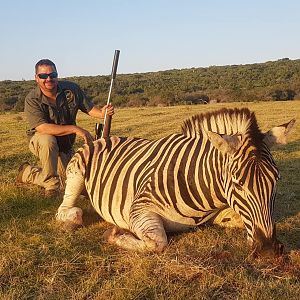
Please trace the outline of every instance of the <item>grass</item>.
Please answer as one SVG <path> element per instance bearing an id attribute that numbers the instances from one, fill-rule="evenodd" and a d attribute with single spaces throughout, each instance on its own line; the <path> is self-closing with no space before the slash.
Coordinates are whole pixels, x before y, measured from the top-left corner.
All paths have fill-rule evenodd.
<path id="1" fill-rule="evenodd" d="M 277 224 L 278 237 L 286 246 L 287 253 L 284 258 L 266 261 L 258 259 L 251 259 L 246 243 L 246 232 L 203 226 L 192 232 L 170 236 L 168 248 L 162 255 L 130 253 L 103 242 L 102 234 L 110 225 L 97 219 L 96 215 L 90 215 L 90 224 L 72 234 L 63 233 L 53 219 L 60 200 L 44 200 L 40 188 L 32 186 L 17 187 L 14 183 L 18 165 L 25 160 L 35 163 L 35 158 L 29 153 L 25 132 L 27 124 L 23 113 L 0 115 L 0 178 L 0 299 L 252 299 L 299 299 L 300 291 L 300 187 L 299 183 L 300 155 L 300 101 L 286 102 L 242 103 L 172 107 L 118 109 L 112 123 L 112 134 L 120 136 L 137 136 L 154 139 L 179 131 L 184 119 L 194 114 L 224 107 L 248 107 L 255 112 L 261 128 L 266 131 L 273 126 L 284 123 L 296 117 L 298 120 L 289 138 L 289 144 L 274 149 L 273 154 L 281 171 L 282 179 L 279 184 L 275 210 Z M 77 123 L 93 132 L 95 121 L 80 113 Z M 87 214 L 87 202 L 83 199 L 80 204 Z"/>

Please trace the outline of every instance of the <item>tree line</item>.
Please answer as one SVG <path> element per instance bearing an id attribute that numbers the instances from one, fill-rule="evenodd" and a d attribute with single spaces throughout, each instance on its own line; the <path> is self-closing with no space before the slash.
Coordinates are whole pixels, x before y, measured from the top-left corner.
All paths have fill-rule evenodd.
<path id="1" fill-rule="evenodd" d="M 300 99 L 300 59 L 294 60 L 284 58 L 279 60 L 262 63 L 239 65 L 215 66 L 185 69 L 176 69 L 164 71 L 128 74 L 119 74 L 115 80 L 112 95 L 112 101 L 116 107 L 159 106 L 186 104 L 194 104 L 216 102 L 253 101 L 271 101 Z M 34 80 L 24 81 L 16 81 L 6 80 L 0 82 L 0 111 L 24 111 L 24 100 L 30 89 L 34 88 L 35 84 Z M 110 76 L 80 76 L 65 78 L 79 84 L 88 96 L 92 99 L 94 103 L 103 105 L 106 101 L 111 80 Z"/>

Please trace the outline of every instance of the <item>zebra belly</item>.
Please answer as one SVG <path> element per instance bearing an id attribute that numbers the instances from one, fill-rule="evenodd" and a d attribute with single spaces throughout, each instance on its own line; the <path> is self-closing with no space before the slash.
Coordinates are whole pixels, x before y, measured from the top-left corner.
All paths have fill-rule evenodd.
<path id="1" fill-rule="evenodd" d="M 109 196 L 110 189 L 104 188 L 103 193 L 99 193 L 91 195 L 90 196 L 92 206 L 102 219 L 107 222 L 117 226 L 121 228 L 129 230 L 129 213 L 131 205 L 131 197 L 126 201 L 122 201 L 122 195 L 120 187 L 115 190 L 113 197 Z M 107 186 L 110 187 L 109 183 Z"/>
<path id="2" fill-rule="evenodd" d="M 163 219 L 163 223 L 165 231 L 168 232 L 184 232 L 189 230 L 196 226 L 194 225 L 196 224 L 192 225 L 184 224 L 169 220 L 165 218 L 161 218 Z"/>
<path id="3" fill-rule="evenodd" d="M 160 210 L 154 209 L 154 211 L 162 217 L 163 222 L 166 232 L 177 232 L 186 231 L 194 227 L 204 223 L 211 219 L 217 212 L 219 210 L 201 211 L 189 211 L 189 213 L 185 215 L 182 215 L 173 208 L 169 207 L 164 210 Z"/>
<path id="4" fill-rule="evenodd" d="M 119 210 L 119 206 L 117 211 L 117 209 L 112 209 L 113 213 L 112 214 L 109 210 L 109 206 L 102 203 L 104 205 L 99 205 L 98 206 L 99 202 L 97 202 L 92 204 L 95 210 L 100 216 L 101 218 L 107 222 L 117 226 L 121 228 L 129 230 L 129 214 L 127 213 L 126 212 L 123 216 Z"/>

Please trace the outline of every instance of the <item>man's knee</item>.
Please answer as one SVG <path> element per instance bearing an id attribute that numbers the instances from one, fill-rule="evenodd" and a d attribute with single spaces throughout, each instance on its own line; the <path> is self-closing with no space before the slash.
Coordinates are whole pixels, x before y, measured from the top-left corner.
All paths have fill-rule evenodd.
<path id="1" fill-rule="evenodd" d="M 58 146 L 57 141 L 55 136 L 47 134 L 40 134 L 38 138 L 39 142 L 39 147 L 42 149 L 48 149 L 52 151 L 58 151 Z"/>

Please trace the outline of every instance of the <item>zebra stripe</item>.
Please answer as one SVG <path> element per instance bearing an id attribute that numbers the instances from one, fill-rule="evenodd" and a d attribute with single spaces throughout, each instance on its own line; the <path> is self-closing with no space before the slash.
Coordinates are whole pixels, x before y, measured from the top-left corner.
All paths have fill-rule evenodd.
<path id="1" fill-rule="evenodd" d="M 81 187 L 83 181 L 94 208 L 104 220 L 124 229 L 131 231 L 136 237 L 128 233 L 109 237 L 117 244 L 130 249 L 143 249 L 162 250 L 166 245 L 165 230 L 186 229 L 217 218 L 220 212 L 231 209 L 232 213 L 240 216 L 248 233 L 249 241 L 254 241 L 258 237 L 268 241 L 275 238 L 273 215 L 276 186 L 279 173 L 270 151 L 270 147 L 274 131 L 265 135 L 259 129 L 255 116 L 247 109 L 224 109 L 219 111 L 195 116 L 184 122 L 181 134 L 174 134 L 154 141 L 138 138 L 112 137 L 108 139 L 101 139 L 78 150 L 67 167 L 67 181 L 66 194 L 58 215 L 65 209 L 72 207 L 76 200 L 72 195 L 75 184 L 75 178 Z M 290 130 L 292 126 L 290 121 L 285 127 Z"/>

